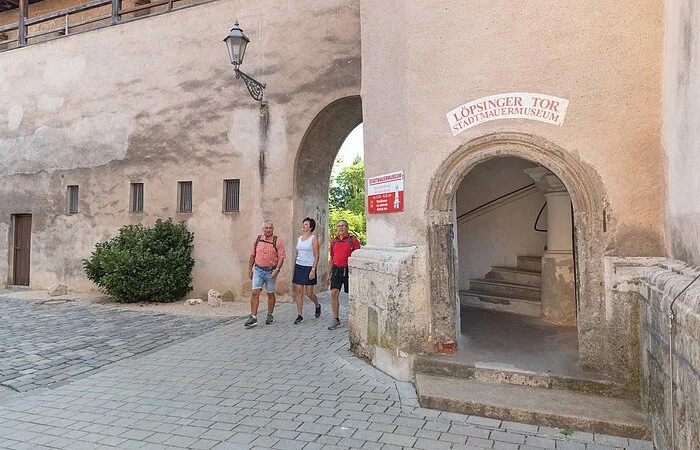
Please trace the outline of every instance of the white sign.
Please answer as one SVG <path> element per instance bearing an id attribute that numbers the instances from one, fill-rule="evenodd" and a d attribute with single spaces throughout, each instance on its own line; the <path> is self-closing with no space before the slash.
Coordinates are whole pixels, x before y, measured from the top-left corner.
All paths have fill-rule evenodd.
<path id="1" fill-rule="evenodd" d="M 370 214 L 383 213 L 400 212 L 404 210 L 404 172 L 400 171 L 369 178 L 367 190 L 368 211 Z"/>
<path id="2" fill-rule="evenodd" d="M 446 114 L 449 125 L 454 136 L 476 125 L 493 120 L 519 118 L 535 120 L 559 126 L 563 124 L 569 101 L 565 99 L 543 94 L 531 93 L 504 93 L 481 98 L 460 106 Z"/>

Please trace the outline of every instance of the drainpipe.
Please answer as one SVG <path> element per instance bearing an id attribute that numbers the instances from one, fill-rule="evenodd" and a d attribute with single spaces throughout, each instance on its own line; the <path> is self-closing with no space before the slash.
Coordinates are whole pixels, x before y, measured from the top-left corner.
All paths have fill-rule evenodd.
<path id="1" fill-rule="evenodd" d="M 674 310 L 674 306 L 678 298 L 696 281 L 700 278 L 700 272 L 698 275 L 675 296 L 669 306 L 668 319 L 669 317 L 669 371 L 671 384 L 670 388 L 670 406 L 671 414 L 670 418 L 671 432 L 671 449 L 675 449 L 674 435 L 675 431 L 674 414 L 675 416 L 674 407 L 674 398 L 673 394 L 674 380 L 674 368 L 672 351 L 673 349 L 673 342 L 674 326 L 676 319 L 676 311 Z"/>

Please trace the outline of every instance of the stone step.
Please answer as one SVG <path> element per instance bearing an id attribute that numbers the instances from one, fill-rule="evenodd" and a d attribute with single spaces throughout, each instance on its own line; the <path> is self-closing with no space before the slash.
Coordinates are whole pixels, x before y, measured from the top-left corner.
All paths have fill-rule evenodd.
<path id="1" fill-rule="evenodd" d="M 512 267 L 494 266 L 489 273 L 486 274 L 484 278 L 491 280 L 498 280 L 506 282 L 531 286 L 540 287 L 541 285 L 541 272 L 531 271 Z"/>
<path id="2" fill-rule="evenodd" d="M 542 268 L 541 263 L 541 256 L 517 256 L 517 267 L 521 269 L 539 272 L 541 272 Z"/>
<path id="3" fill-rule="evenodd" d="M 493 363 L 469 362 L 450 357 L 434 355 L 417 355 L 414 359 L 413 368 L 414 372 L 429 375 L 497 382 L 550 389 L 569 390 L 590 394 L 629 399 L 638 399 L 638 391 L 624 383 L 603 375 L 582 372 L 575 376 L 538 372 L 512 367 L 503 367 Z"/>
<path id="4" fill-rule="evenodd" d="M 506 282 L 498 280 L 486 279 L 474 279 L 470 281 L 470 288 L 468 291 L 473 294 L 477 293 L 508 298 L 514 298 L 540 301 L 541 297 L 541 291 L 540 287 Z"/>
<path id="5" fill-rule="evenodd" d="M 541 302 L 538 300 L 507 297 L 498 296 L 475 292 L 468 290 L 459 290 L 461 305 L 484 309 L 504 312 L 533 317 L 541 317 Z"/>
<path id="6" fill-rule="evenodd" d="M 638 439 L 650 439 L 649 424 L 638 402 L 633 400 L 599 396 L 570 391 L 517 385 L 488 381 L 439 377 L 419 373 L 415 375 L 415 382 L 420 404 L 424 407 L 544 426 L 563 428 L 614 435 Z"/>

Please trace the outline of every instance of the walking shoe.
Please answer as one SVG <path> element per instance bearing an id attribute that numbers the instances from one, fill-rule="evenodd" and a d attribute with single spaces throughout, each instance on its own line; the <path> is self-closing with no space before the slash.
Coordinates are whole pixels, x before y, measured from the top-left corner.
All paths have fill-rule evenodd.
<path id="1" fill-rule="evenodd" d="M 300 315 L 298 315 L 294 322 L 294 324 L 298 324 L 302 322 L 303 321 L 303 317 Z"/>
<path id="2" fill-rule="evenodd" d="M 268 313 L 267 315 L 265 324 L 268 325 L 272 324 L 274 322 L 274 318 L 273 315 Z"/>
<path id="3" fill-rule="evenodd" d="M 328 326 L 328 330 L 334 330 L 340 327 L 341 324 L 338 318 L 335 319 L 334 318 L 330 326 Z"/>
<path id="4" fill-rule="evenodd" d="M 249 328 L 253 327 L 257 325 L 257 319 L 256 317 L 251 315 L 245 323 L 245 327 Z"/>
<path id="5" fill-rule="evenodd" d="M 319 318 L 321 315 L 321 307 L 320 302 L 317 307 L 316 305 L 315 312 L 315 318 Z"/>

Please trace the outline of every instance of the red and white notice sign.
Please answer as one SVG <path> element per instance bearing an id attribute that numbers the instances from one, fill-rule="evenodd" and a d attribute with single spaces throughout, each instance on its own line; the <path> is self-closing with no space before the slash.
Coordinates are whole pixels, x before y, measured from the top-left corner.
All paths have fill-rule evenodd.
<path id="1" fill-rule="evenodd" d="M 400 171 L 369 178 L 367 190 L 368 210 L 369 214 L 399 212 L 404 210 L 404 172 Z"/>
<path id="2" fill-rule="evenodd" d="M 539 121 L 562 127 L 569 101 L 565 99 L 543 94 L 531 93 L 504 93 L 481 98 L 457 107 L 446 114 L 453 136 L 479 124 L 494 120 L 519 118 Z"/>

